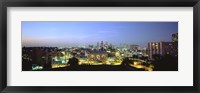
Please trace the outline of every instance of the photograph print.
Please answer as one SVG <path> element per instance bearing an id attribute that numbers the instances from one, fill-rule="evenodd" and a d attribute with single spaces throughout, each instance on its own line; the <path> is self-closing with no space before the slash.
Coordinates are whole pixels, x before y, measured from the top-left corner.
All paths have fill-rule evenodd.
<path id="1" fill-rule="evenodd" d="M 21 21 L 22 32 L 22 46 L 22 71 L 178 71 L 178 22 L 145 22 L 123 21 Z"/>

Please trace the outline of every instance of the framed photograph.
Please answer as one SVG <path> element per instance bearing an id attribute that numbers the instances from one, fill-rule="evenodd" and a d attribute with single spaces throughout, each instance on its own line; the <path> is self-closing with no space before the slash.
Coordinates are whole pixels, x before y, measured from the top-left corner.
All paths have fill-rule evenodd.
<path id="1" fill-rule="evenodd" d="M 61 0 L 48 0 L 44 1 L 36 0 L 33 1 L 29 0 L 8 0 L 0 2 L 0 19 L 1 29 L 0 33 L 1 37 L 0 44 L 1 55 L 0 60 L 1 92 L 4 93 L 18 92 L 22 93 L 33 92 L 92 92 L 124 92 L 137 93 L 139 92 L 146 93 L 150 91 L 162 93 L 168 92 L 179 93 L 183 92 L 188 93 L 199 93 L 199 51 L 199 16 L 200 4 L 199 0 L 173 0 L 169 1 L 161 0 L 111 0 Z"/>

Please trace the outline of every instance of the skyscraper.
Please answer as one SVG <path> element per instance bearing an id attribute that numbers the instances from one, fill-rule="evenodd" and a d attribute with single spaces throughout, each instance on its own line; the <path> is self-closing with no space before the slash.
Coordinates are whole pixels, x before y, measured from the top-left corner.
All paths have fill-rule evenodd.
<path id="1" fill-rule="evenodd" d="M 99 49 L 100 49 L 100 46 L 98 41 L 97 44 L 96 48 Z"/>
<path id="2" fill-rule="evenodd" d="M 172 42 L 178 42 L 178 33 L 174 33 L 173 35 L 172 33 Z"/>
<path id="3" fill-rule="evenodd" d="M 103 41 L 101 41 L 101 49 L 103 49 L 104 45 L 103 46 Z"/>
<path id="4" fill-rule="evenodd" d="M 149 42 L 148 45 L 148 53 L 149 59 L 152 59 L 153 57 L 153 55 L 158 54 L 162 56 L 167 55 L 167 54 L 170 55 L 174 56 L 178 56 L 178 43 L 176 42 Z"/>

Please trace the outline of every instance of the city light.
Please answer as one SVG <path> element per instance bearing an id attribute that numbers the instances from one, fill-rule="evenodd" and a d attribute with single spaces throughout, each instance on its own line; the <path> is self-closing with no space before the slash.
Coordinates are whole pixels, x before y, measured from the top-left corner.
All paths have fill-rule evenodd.
<path id="1" fill-rule="evenodd" d="M 98 22 L 93 22 L 23 22 L 22 25 L 22 63 L 22 71 L 178 71 L 178 22 Z"/>

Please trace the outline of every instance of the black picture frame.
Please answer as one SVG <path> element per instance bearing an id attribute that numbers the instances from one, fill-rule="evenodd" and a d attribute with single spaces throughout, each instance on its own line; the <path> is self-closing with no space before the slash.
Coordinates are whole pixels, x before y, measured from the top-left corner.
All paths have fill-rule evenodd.
<path id="1" fill-rule="evenodd" d="M 36 93 L 34 92 L 43 93 L 62 93 L 66 92 L 70 93 L 93 92 L 102 92 L 106 93 L 110 92 L 125 93 L 150 93 L 148 92 L 157 93 L 169 93 L 167 92 L 174 93 L 199 93 L 199 82 L 200 84 L 199 71 L 200 66 L 199 62 L 199 58 L 198 56 L 200 51 L 199 47 L 200 25 L 200 0 L 3 0 L 1 1 L 0 2 L 0 35 L 0 69 L 0 91 L 3 93 Z M 193 71 L 194 75 L 194 82 L 194 86 L 189 87 L 187 86 L 184 87 L 180 86 L 141 86 L 143 87 L 137 86 L 132 87 L 124 86 L 86 86 L 88 87 L 80 86 L 75 87 L 71 86 L 66 87 L 50 86 L 52 87 L 46 86 L 38 87 L 24 86 L 7 86 L 7 32 L 7 7 L 24 7 L 65 7 L 69 6 L 74 7 L 85 7 L 89 6 L 96 7 L 130 7 L 193 7 L 193 29 L 194 27 L 193 35 L 193 39 L 194 47 L 193 51 L 194 55 L 193 65 L 194 69 Z"/>

